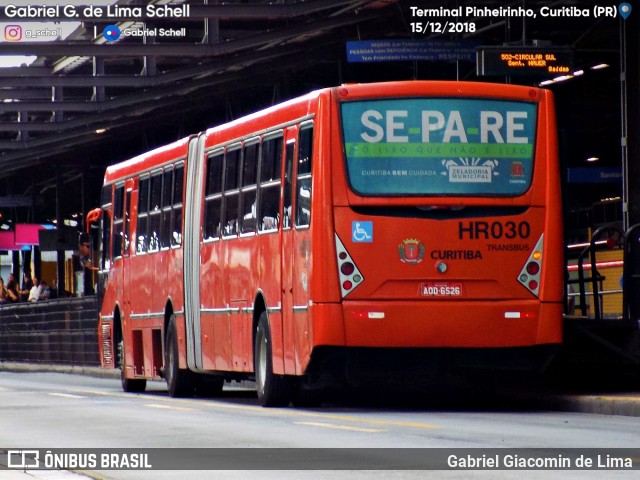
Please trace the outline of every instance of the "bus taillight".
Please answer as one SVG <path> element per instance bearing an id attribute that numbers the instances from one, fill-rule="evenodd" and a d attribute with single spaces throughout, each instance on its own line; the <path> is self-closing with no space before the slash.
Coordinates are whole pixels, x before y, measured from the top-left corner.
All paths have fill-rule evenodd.
<path id="1" fill-rule="evenodd" d="M 336 233 L 335 235 L 336 251 L 341 293 L 341 297 L 343 298 L 358 286 L 361 284 L 364 279 L 362 275 Z"/>
<path id="2" fill-rule="evenodd" d="M 537 297 L 539 293 L 541 274 L 541 269 L 543 253 L 543 235 L 541 235 L 538 241 L 518 277 L 518 281 Z"/>
<path id="3" fill-rule="evenodd" d="M 532 276 L 533 276 L 537 275 L 540 271 L 540 265 L 536 262 L 529 262 L 527 265 L 526 269 L 528 274 Z"/>

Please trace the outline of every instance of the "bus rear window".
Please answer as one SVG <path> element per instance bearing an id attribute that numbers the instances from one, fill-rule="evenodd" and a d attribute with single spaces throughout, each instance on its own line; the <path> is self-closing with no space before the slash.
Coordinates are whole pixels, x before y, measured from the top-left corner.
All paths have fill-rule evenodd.
<path id="1" fill-rule="evenodd" d="M 399 195 L 462 196 L 516 196 L 528 191 L 532 177 L 536 124 L 536 104 L 527 102 L 461 98 L 410 98 L 350 102 L 341 104 L 341 119 L 348 177 L 352 189 L 362 195 L 395 196 Z"/>

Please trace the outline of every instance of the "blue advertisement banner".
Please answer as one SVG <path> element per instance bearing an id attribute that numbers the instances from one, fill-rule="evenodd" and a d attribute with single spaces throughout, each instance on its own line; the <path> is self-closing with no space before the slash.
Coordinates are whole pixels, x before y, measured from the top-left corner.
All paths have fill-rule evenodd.
<path id="1" fill-rule="evenodd" d="M 622 169 L 619 167 L 577 167 L 568 169 L 567 179 L 568 183 L 575 183 L 582 184 L 586 183 L 597 184 L 621 184 L 622 180 Z"/>
<path id="2" fill-rule="evenodd" d="M 376 40 L 348 41 L 346 45 L 347 61 L 351 63 L 401 61 L 457 61 L 476 62 L 476 48 L 478 42 L 470 40 L 422 40 L 390 39 L 388 40 Z"/>

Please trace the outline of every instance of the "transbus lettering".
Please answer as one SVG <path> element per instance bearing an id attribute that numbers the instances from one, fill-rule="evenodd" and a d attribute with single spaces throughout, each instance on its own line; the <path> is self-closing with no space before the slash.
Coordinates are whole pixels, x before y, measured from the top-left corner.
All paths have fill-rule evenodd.
<path id="1" fill-rule="evenodd" d="M 478 133 L 481 144 L 529 144 L 529 137 L 521 133 L 527 129 L 528 112 L 524 111 L 480 111 L 476 122 L 465 125 L 461 112 L 457 109 L 446 112 L 435 110 L 422 110 L 420 120 L 420 125 L 416 125 L 416 119 L 411 125 L 409 111 L 405 110 L 387 110 L 382 112 L 374 109 L 368 109 L 361 114 L 360 121 L 365 130 L 359 134 L 366 143 L 411 143 L 410 135 L 419 134 L 422 142 L 427 144 L 432 142 L 431 133 L 438 132 L 439 139 L 436 143 L 469 143 L 468 134 L 474 133 L 471 143 L 476 142 Z"/>
<path id="2" fill-rule="evenodd" d="M 482 221 L 470 221 L 468 222 L 459 222 L 459 239 L 479 240 L 500 239 L 504 238 L 509 239 L 519 238 L 524 239 L 529 238 L 531 231 L 530 224 L 526 221 L 519 222 L 509 221 L 503 223 L 498 221 L 489 223 Z"/>

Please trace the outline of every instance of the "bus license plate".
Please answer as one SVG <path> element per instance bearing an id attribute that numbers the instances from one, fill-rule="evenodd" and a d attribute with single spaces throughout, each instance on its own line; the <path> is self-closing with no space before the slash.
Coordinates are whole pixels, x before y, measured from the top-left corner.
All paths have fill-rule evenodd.
<path id="1" fill-rule="evenodd" d="M 433 297 L 439 297 L 462 296 L 462 283 L 450 282 L 425 282 L 421 284 L 420 290 L 422 296 Z"/>

